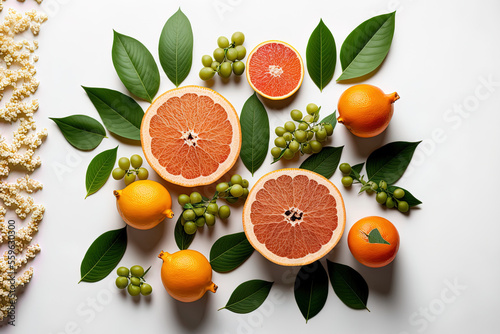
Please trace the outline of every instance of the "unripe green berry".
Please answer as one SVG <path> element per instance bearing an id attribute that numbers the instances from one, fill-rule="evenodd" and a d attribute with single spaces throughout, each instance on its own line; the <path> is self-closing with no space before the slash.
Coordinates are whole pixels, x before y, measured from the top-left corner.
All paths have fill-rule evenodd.
<path id="1" fill-rule="evenodd" d="M 376 201 L 380 204 L 385 204 L 386 201 L 388 196 L 387 197 L 387 193 L 383 192 L 378 192 L 380 193 L 377 193 L 376 197 Z"/>
<path id="2" fill-rule="evenodd" d="M 339 167 L 339 169 L 342 173 L 347 175 L 351 173 L 352 168 L 351 167 L 348 163 L 342 163 Z"/>
<path id="3" fill-rule="evenodd" d="M 352 177 L 348 176 L 344 176 L 341 180 L 342 184 L 346 187 L 350 187 L 352 185 L 353 181 Z"/>

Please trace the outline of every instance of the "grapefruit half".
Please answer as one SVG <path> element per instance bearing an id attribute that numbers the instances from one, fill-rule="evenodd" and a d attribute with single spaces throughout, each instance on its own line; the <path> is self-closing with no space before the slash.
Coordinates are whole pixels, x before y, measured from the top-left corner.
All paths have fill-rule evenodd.
<path id="1" fill-rule="evenodd" d="M 317 173 L 302 169 L 281 169 L 267 174 L 257 181 L 250 192 L 244 206 L 243 213 L 243 225 L 247 238 L 254 248 L 270 261 L 285 266 L 302 266 L 313 262 L 321 258 L 333 249 L 340 239 L 344 231 L 346 217 L 343 199 L 339 191 L 332 182 Z"/>
<path id="2" fill-rule="evenodd" d="M 238 116 L 234 108 L 223 96 L 208 88 L 197 86 L 187 86 L 167 91 L 156 99 L 147 110 L 143 118 L 141 126 L 141 143 L 144 154 L 151 167 L 166 181 L 186 187 L 191 187 L 210 184 L 214 182 L 232 168 L 238 158 L 241 146 L 241 131 Z"/>
<path id="3" fill-rule="evenodd" d="M 302 59 L 299 53 L 290 45 L 281 41 L 271 40 L 260 44 L 252 50 L 247 59 L 247 69 L 246 74 L 248 82 L 255 91 L 266 98 L 274 100 L 281 100 L 289 97 L 295 93 L 301 86 L 304 76 L 304 68 Z"/>

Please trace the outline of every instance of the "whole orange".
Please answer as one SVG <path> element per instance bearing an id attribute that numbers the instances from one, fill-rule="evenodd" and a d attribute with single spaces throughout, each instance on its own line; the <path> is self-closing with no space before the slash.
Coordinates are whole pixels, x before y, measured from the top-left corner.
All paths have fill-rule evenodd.
<path id="1" fill-rule="evenodd" d="M 348 245 L 351 252 L 358 261 L 366 266 L 375 268 L 382 267 L 393 261 L 398 251 L 400 241 L 399 234 L 395 226 L 388 220 L 384 218 L 376 216 L 370 216 L 361 219 L 352 226 L 348 235 Z"/>
<path id="2" fill-rule="evenodd" d="M 344 91 L 339 99 L 337 108 L 339 115 L 338 122 L 344 124 L 349 131 L 357 136 L 365 138 L 373 137 L 383 132 L 387 127 L 393 115 L 393 108 L 392 104 L 399 99 L 399 95 L 395 92 L 391 94 L 386 94 L 379 88 L 375 86 L 366 84 L 359 84 L 351 87 Z"/>
<path id="3" fill-rule="evenodd" d="M 161 274 L 162 282 L 166 290 L 173 298 L 183 302 L 191 302 L 201 299 L 207 290 L 216 293 L 217 287 L 212 281 L 212 269 L 210 264 L 204 255 L 197 251 L 196 250 L 182 250 L 172 254 L 163 251 L 157 256 L 163 260 L 163 264 L 161 270 Z"/>
<path id="4" fill-rule="evenodd" d="M 172 218 L 174 213 L 171 209 L 172 202 L 171 197 L 168 191 L 164 186 L 157 182 L 149 180 L 140 180 L 132 183 L 122 190 L 115 190 L 114 193 L 116 200 L 117 208 L 120 215 L 127 224 L 135 228 L 143 230 L 150 229 L 157 225 L 167 217 Z"/>

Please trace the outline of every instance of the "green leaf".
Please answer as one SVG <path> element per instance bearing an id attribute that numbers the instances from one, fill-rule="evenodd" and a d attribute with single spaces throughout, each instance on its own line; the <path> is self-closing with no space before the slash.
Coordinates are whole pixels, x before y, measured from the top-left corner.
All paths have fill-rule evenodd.
<path id="1" fill-rule="evenodd" d="M 160 82 L 160 77 L 158 68 L 152 55 L 144 45 L 136 39 L 114 31 L 114 37 L 112 51 L 112 60 L 116 71 L 120 79 L 126 88 L 134 95 L 151 103 L 159 88 Z"/>
<path id="2" fill-rule="evenodd" d="M 341 48 L 340 57 L 343 72 L 337 81 L 357 78 L 367 74 L 375 70 L 384 60 L 391 46 L 395 28 L 395 12 L 390 13 L 374 17 L 364 22 L 354 29 L 346 38 Z"/>
<path id="3" fill-rule="evenodd" d="M 95 156 L 90 163 L 87 169 L 86 176 L 86 189 L 87 193 L 86 197 L 98 191 L 106 182 L 110 175 L 112 171 L 116 161 L 118 145 L 116 148 L 104 151 Z"/>
<path id="4" fill-rule="evenodd" d="M 363 309 L 370 310 L 366 307 L 369 292 L 367 283 L 361 275 L 355 270 L 349 266 L 336 263 L 327 260 L 327 264 L 330 281 L 334 291 L 341 301 L 349 307 L 356 309 Z"/>
<path id="5" fill-rule="evenodd" d="M 232 293 L 226 305 L 220 309 L 226 309 L 232 312 L 241 314 L 250 313 L 260 307 L 267 297 L 274 282 L 270 282 L 261 280 L 250 280 L 239 285 Z"/>
<path id="6" fill-rule="evenodd" d="M 358 180 L 358 182 L 361 178 L 360 174 L 364 165 L 364 163 L 360 163 L 360 164 L 355 165 L 351 167 L 351 173 L 348 175 L 351 176 L 354 180 Z"/>
<path id="7" fill-rule="evenodd" d="M 197 233 L 195 233 L 191 235 L 186 233 L 183 226 L 181 222 L 181 218 L 182 216 L 181 214 L 177 220 L 174 230 L 174 235 L 175 241 L 179 249 L 182 250 L 188 249 L 194 238 L 196 234 Z"/>
<path id="8" fill-rule="evenodd" d="M 135 100 L 120 92 L 110 89 L 86 87 L 82 86 L 97 110 L 106 128 L 111 132 L 119 136 L 129 139 L 136 140 L 140 140 L 140 128 L 144 112 L 140 106 Z"/>
<path id="9" fill-rule="evenodd" d="M 327 178 L 329 178 L 333 175 L 337 168 L 339 164 L 340 160 L 342 154 L 343 146 L 339 147 L 324 147 L 319 153 L 309 156 L 300 166 L 300 168 L 309 170 L 317 173 Z"/>
<path id="10" fill-rule="evenodd" d="M 63 135 L 70 144 L 76 148 L 82 150 L 91 150 L 96 148 L 106 136 L 105 128 L 96 120 L 86 115 L 74 115 L 62 118 L 49 118 L 54 121 L 61 131 Z"/>
<path id="11" fill-rule="evenodd" d="M 320 123 L 328 123 L 332 125 L 334 129 L 336 127 L 337 121 L 336 115 L 336 111 L 331 114 L 325 117 Z"/>
<path id="12" fill-rule="evenodd" d="M 269 121 L 267 112 L 263 104 L 258 98 L 255 92 L 245 103 L 241 112 L 240 119 L 242 137 L 242 141 L 240 155 L 242 161 L 246 167 L 253 175 L 255 171 L 259 169 L 266 157 L 269 145 L 270 132 L 269 131 Z"/>
<path id="13" fill-rule="evenodd" d="M 213 245 L 210 251 L 210 263 L 214 271 L 219 272 L 228 272 L 238 267 L 250 257 L 254 251 L 254 249 L 248 241 L 244 232 L 243 232 L 233 234 L 224 236 L 218 239 Z"/>
<path id="14" fill-rule="evenodd" d="M 391 244 L 382 237 L 378 228 L 374 228 L 376 229 L 371 230 L 369 234 L 367 235 L 363 232 L 368 238 L 368 242 L 374 244 L 385 244 L 389 245 Z"/>
<path id="15" fill-rule="evenodd" d="M 159 46 L 159 58 L 162 67 L 170 81 L 178 87 L 187 76 L 190 71 L 192 63 L 193 43 L 193 35 L 191 25 L 189 20 L 180 9 L 169 18 L 164 26 L 160 37 Z"/>
<path id="16" fill-rule="evenodd" d="M 377 183 L 381 180 L 386 181 L 389 185 L 394 183 L 403 175 L 411 160 L 415 150 L 420 142 L 404 142 L 401 141 L 397 142 L 393 142 L 385 145 L 372 152 L 369 156 L 366 163 L 366 170 L 368 179 Z"/>
<path id="17" fill-rule="evenodd" d="M 405 194 L 405 196 L 399 200 L 403 201 L 406 201 L 409 205 L 411 207 L 416 206 L 420 204 L 422 204 L 422 202 L 416 198 L 407 190 L 401 187 L 400 187 L 392 185 L 390 186 L 388 186 L 388 191 L 392 193 L 394 192 L 394 190 L 399 188 L 400 189 L 404 190 Z"/>
<path id="18" fill-rule="evenodd" d="M 127 246 L 127 234 L 126 227 L 106 232 L 98 237 L 91 245 L 88 249 L 82 261 L 80 270 L 81 272 L 81 278 L 79 283 L 83 281 L 88 282 L 97 282 L 108 276 L 111 271 L 117 266 L 124 254 Z"/>
<path id="19" fill-rule="evenodd" d="M 298 273 L 295 282 L 294 289 L 295 299 L 298 306 L 307 323 L 307 321 L 319 313 L 325 304 L 328 294 L 328 277 L 326 272 L 319 260 L 318 260 L 313 263 L 302 267 Z"/>
<path id="20" fill-rule="evenodd" d="M 308 42 L 306 50 L 306 61 L 309 74 L 311 78 L 321 92 L 325 86 L 330 82 L 333 77 L 336 64 L 336 46 L 334 38 L 331 32 L 321 19 L 319 23 L 311 35 Z"/>

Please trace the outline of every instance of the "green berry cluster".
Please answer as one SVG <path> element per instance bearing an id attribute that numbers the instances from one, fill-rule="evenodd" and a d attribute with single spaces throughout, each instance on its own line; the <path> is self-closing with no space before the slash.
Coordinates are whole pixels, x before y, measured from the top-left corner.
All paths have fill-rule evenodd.
<path id="1" fill-rule="evenodd" d="M 227 219 L 230 215 L 230 208 L 226 205 L 218 206 L 216 202 L 218 198 L 223 199 L 230 203 L 235 203 L 241 198 L 246 198 L 249 192 L 248 188 L 249 182 L 236 173 L 231 178 L 230 182 L 222 182 L 217 184 L 215 193 L 211 199 L 205 198 L 198 192 L 192 192 L 190 195 L 184 194 L 179 195 L 178 202 L 184 209 L 181 217 L 181 223 L 184 227 L 184 231 L 188 234 L 195 234 L 198 228 L 204 227 L 204 225 L 211 226 L 215 224 L 217 215 L 221 219 Z"/>
<path id="2" fill-rule="evenodd" d="M 143 160 L 141 156 L 134 154 L 129 159 L 125 157 L 121 157 L 118 161 L 118 167 L 112 171 L 112 177 L 116 180 L 124 179 L 125 184 L 128 185 L 132 183 L 136 180 L 136 176 L 140 180 L 144 180 L 148 179 L 149 173 L 147 169 L 142 167 Z"/>
<path id="3" fill-rule="evenodd" d="M 217 39 L 218 46 L 213 53 L 213 58 L 209 55 L 202 56 L 202 63 L 204 67 L 200 71 L 199 76 L 203 81 L 210 80 L 217 73 L 224 78 L 229 78 L 233 72 L 237 76 L 242 75 L 245 69 L 245 65 L 241 60 L 245 58 L 246 54 L 246 49 L 243 45 L 245 38 L 244 34 L 241 32 L 235 32 L 231 38 L 231 44 L 227 37 L 221 36 Z"/>
<path id="4" fill-rule="evenodd" d="M 319 153 L 322 149 L 323 145 L 327 138 L 333 134 L 334 127 L 329 123 L 318 122 L 320 107 L 313 103 L 311 103 L 306 106 L 307 115 L 303 116 L 303 113 L 299 110 L 295 109 L 291 111 L 290 115 L 293 121 L 288 121 L 282 126 L 277 127 L 275 130 L 277 137 L 274 142 L 275 146 L 271 149 L 271 153 L 274 158 L 274 162 L 279 161 L 282 157 L 286 159 L 292 159 L 299 150 L 303 154 Z"/>
<path id="5" fill-rule="evenodd" d="M 388 209 L 396 208 L 403 213 L 408 212 L 410 208 L 408 202 L 404 201 L 405 193 L 404 189 L 398 188 L 394 189 L 392 192 L 388 190 L 388 185 L 386 181 L 382 180 L 378 183 L 371 181 L 366 182 L 359 174 L 354 172 L 348 163 L 342 163 L 339 167 L 340 171 L 346 176 L 342 176 L 341 183 L 346 187 L 350 187 L 355 180 L 362 184 L 360 192 L 365 191 L 370 194 L 376 193 L 376 200 L 379 204 L 386 205 Z"/>
<path id="6" fill-rule="evenodd" d="M 146 296 L 152 294 L 152 289 L 151 285 L 147 284 L 144 277 L 147 273 L 151 267 L 149 267 L 145 272 L 142 266 L 134 265 L 129 269 L 125 267 L 121 267 L 117 269 L 117 274 L 116 285 L 119 289 L 123 289 L 127 288 L 128 293 L 132 296 L 136 296 L 140 294 Z"/>

